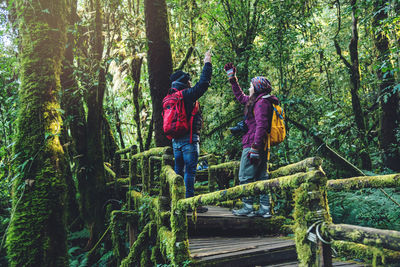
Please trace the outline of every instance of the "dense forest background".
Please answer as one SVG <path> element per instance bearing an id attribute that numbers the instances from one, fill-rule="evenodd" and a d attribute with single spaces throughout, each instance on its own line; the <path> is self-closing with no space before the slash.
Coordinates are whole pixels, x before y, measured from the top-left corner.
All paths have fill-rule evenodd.
<path id="1" fill-rule="evenodd" d="M 66 255 L 54 250 L 49 253 L 60 261 L 73 266 L 84 266 L 85 256 L 101 236 L 107 225 L 104 209 L 106 198 L 104 162 L 111 167 L 114 151 L 136 145 L 139 151 L 169 144 L 162 133 L 161 102 L 169 86 L 169 75 L 179 68 L 191 74 L 194 82 L 198 80 L 205 50 L 212 49 L 213 76 L 211 87 L 200 100 L 204 121 L 201 139 L 201 154 L 212 153 L 226 160 L 238 160 L 241 150 L 240 140 L 231 136 L 228 129 L 243 118 L 243 109 L 235 100 L 223 69 L 224 63 L 235 62 L 240 84 L 246 89 L 252 77 L 262 75 L 269 79 L 286 113 L 288 136 L 284 143 L 272 150 L 271 162 L 275 168 L 316 155 L 324 158 L 324 168 L 329 179 L 400 172 L 400 110 L 399 106 L 400 76 L 400 2 L 396 0 L 222 0 L 218 1 L 174 0 L 58 0 L 54 1 L 36 0 L 2 0 L 0 7 L 0 266 L 7 266 L 8 262 L 18 263 L 25 244 L 34 247 L 40 243 L 35 227 L 43 229 L 50 220 L 53 225 L 46 238 L 51 247 L 54 232 L 64 243 Z M 333 221 L 400 230 L 399 189 L 357 191 L 353 194 L 329 194 Z M 104 243 L 96 264 L 100 265 L 111 258 L 112 253 Z M 31 191 L 33 185 L 42 189 Z M 28 254 L 42 253 L 35 250 Z"/>

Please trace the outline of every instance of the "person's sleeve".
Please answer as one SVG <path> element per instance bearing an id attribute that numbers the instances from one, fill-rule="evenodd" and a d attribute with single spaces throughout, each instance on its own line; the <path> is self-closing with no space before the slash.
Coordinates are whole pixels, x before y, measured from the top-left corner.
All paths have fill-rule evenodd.
<path id="1" fill-rule="evenodd" d="M 232 90 L 236 98 L 239 102 L 239 103 L 243 104 L 243 105 L 247 103 L 249 99 L 249 96 L 245 95 L 240 86 L 236 78 L 229 80 L 232 86 Z"/>
<path id="2" fill-rule="evenodd" d="M 255 116 L 256 126 L 254 142 L 252 146 L 253 147 L 257 149 L 263 149 L 264 141 L 266 139 L 267 135 L 267 129 L 269 129 L 269 123 L 268 119 L 269 117 L 268 115 L 271 109 L 271 103 L 266 99 L 262 99 L 258 101 L 257 101 L 254 107 L 254 112 Z"/>
<path id="3" fill-rule="evenodd" d="M 200 98 L 207 90 L 210 85 L 210 83 L 212 75 L 212 64 L 208 62 L 204 65 L 200 78 L 200 80 L 191 88 L 187 89 L 182 92 L 184 98 L 188 101 L 194 102 Z"/>

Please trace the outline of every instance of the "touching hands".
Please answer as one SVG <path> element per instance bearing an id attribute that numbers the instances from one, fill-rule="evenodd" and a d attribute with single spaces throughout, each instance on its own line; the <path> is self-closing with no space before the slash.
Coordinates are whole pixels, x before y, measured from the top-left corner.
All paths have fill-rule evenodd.
<path id="1" fill-rule="evenodd" d="M 204 63 L 211 63 L 211 52 L 209 49 L 205 54 L 204 59 Z"/>
<path id="2" fill-rule="evenodd" d="M 235 78 L 236 76 L 236 69 L 233 64 L 234 63 L 227 63 L 224 67 L 225 70 L 228 76 L 228 79 Z"/>

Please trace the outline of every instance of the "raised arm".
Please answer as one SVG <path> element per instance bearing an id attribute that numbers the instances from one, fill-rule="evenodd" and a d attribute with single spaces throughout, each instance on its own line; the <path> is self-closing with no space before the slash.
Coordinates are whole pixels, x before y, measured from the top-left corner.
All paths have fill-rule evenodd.
<path id="1" fill-rule="evenodd" d="M 227 73 L 230 84 L 231 82 L 233 92 L 236 98 L 239 102 L 239 103 L 243 104 L 243 105 L 247 103 L 249 99 L 249 96 L 245 95 L 240 86 L 237 79 L 236 74 L 236 69 L 233 64 L 234 63 L 227 63 L 224 67 L 224 68 Z"/>
<path id="2" fill-rule="evenodd" d="M 204 66 L 201 74 L 200 79 L 193 87 L 183 91 L 183 95 L 185 99 L 194 102 L 198 99 L 205 93 L 208 88 L 209 87 L 212 75 L 211 55 L 210 51 L 207 51 L 204 58 Z"/>

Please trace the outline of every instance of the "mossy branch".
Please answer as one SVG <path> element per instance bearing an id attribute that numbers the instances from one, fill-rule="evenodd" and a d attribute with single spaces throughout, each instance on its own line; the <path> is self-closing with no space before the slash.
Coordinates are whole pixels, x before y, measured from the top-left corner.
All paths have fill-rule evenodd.
<path id="1" fill-rule="evenodd" d="M 194 49 L 193 46 L 190 46 L 187 51 L 183 59 L 179 64 L 177 68 L 174 69 L 174 71 L 180 70 L 184 68 L 184 67 L 188 61 Z"/>
<path id="2" fill-rule="evenodd" d="M 324 234 L 331 237 L 333 239 L 353 242 L 371 246 L 374 246 L 393 250 L 400 251 L 400 232 L 391 230 L 384 230 L 366 227 L 357 226 L 353 225 L 339 224 L 325 224 L 321 229 Z"/>
<path id="3" fill-rule="evenodd" d="M 166 147 L 156 147 L 146 151 L 136 154 L 131 158 L 134 159 L 139 159 L 143 157 L 157 156 L 161 156 L 165 153 L 166 154 L 172 154 L 172 148 L 168 146 Z"/>
<path id="4" fill-rule="evenodd" d="M 376 264 L 378 261 L 377 257 L 381 257 L 381 264 L 390 263 L 396 263 L 400 262 L 400 252 L 386 249 L 381 249 L 351 242 L 337 240 L 339 241 L 333 241 L 332 247 L 337 251 L 338 255 L 344 256 L 348 258 L 355 258 L 362 259 L 367 261 L 371 261 Z"/>
<path id="5" fill-rule="evenodd" d="M 136 146 L 132 146 L 124 149 L 118 150 L 114 153 L 117 154 L 124 154 L 129 153 L 131 152 L 133 147 L 137 147 Z"/>
<path id="6" fill-rule="evenodd" d="M 322 165 L 323 160 L 321 158 L 317 157 L 311 157 L 303 160 L 299 162 L 288 165 L 280 168 L 274 171 L 270 172 L 270 178 L 275 178 L 283 176 L 291 175 L 300 172 L 306 172 L 313 169 L 317 169 L 321 167 Z"/>
<path id="7" fill-rule="evenodd" d="M 267 190 L 275 187 L 283 189 L 288 189 L 297 188 L 301 184 L 305 182 L 314 182 L 322 185 L 326 180 L 325 174 L 320 170 L 316 170 L 305 173 L 300 173 L 288 176 L 267 180 L 255 182 L 230 188 L 228 189 L 197 196 L 180 200 L 178 204 L 181 209 L 187 209 L 191 206 L 192 207 L 202 205 L 211 205 L 222 201 L 233 200 L 237 199 L 241 197 L 246 197 L 263 193 L 267 193 Z"/>
<path id="8" fill-rule="evenodd" d="M 364 188 L 371 188 L 394 187 L 400 187 L 400 174 L 389 174 L 391 175 L 371 176 L 364 176 L 349 178 L 347 179 L 329 180 L 327 184 L 327 190 L 334 191 L 345 191 L 356 190 Z"/>

